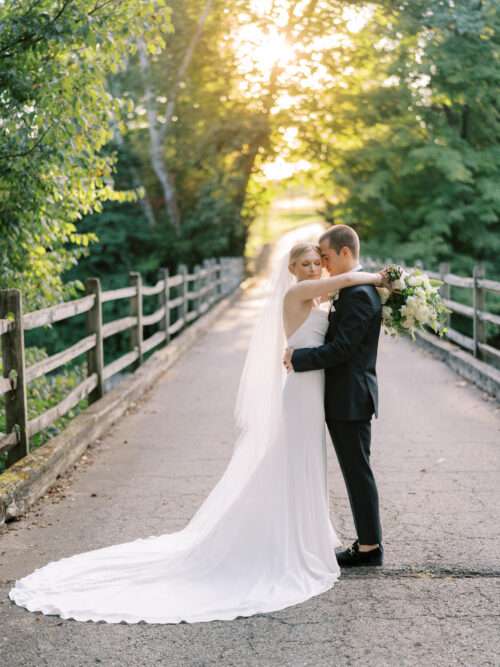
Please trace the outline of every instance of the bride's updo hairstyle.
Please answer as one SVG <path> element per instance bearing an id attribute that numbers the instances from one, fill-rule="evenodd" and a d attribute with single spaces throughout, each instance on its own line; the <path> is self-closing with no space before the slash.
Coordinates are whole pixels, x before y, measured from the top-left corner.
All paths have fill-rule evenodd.
<path id="1" fill-rule="evenodd" d="M 291 273 L 294 273 L 294 266 L 301 256 L 307 252 L 312 251 L 318 254 L 319 257 L 321 257 L 321 253 L 319 245 L 313 243 L 301 242 L 296 244 L 290 249 L 289 254 L 289 260 L 288 267 Z"/>

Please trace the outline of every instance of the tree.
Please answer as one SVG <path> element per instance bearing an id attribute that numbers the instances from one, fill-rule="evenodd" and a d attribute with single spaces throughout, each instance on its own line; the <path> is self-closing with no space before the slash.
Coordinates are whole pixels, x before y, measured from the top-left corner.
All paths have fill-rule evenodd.
<path id="1" fill-rule="evenodd" d="M 304 153 L 325 159 L 321 170 L 325 190 L 330 200 L 328 211 L 331 220 L 356 225 L 369 242 L 365 247 L 378 254 L 412 260 L 423 257 L 429 264 L 450 259 L 456 270 L 470 271 L 473 262 L 483 260 L 489 263 L 490 270 L 498 272 L 497 256 L 500 250 L 500 197 L 497 185 L 500 176 L 499 117 L 497 93 L 499 85 L 499 7 L 497 2 L 439 1 L 420 0 L 409 2 L 372 2 L 372 16 L 361 31 L 352 34 L 345 23 L 341 31 L 344 36 L 339 49 L 322 61 L 327 69 L 325 91 L 313 104 L 318 123 L 302 131 Z M 310 110 L 314 101 L 308 99 L 303 107 Z"/>
<path id="2" fill-rule="evenodd" d="M 129 120 L 120 172 L 128 172 L 130 162 L 138 165 L 139 182 L 144 185 L 145 200 L 150 203 L 153 216 L 146 212 L 148 222 L 155 221 L 159 263 L 171 265 L 180 262 L 194 263 L 210 255 L 243 252 L 248 228 L 263 193 L 251 181 L 263 162 L 277 154 L 285 145 L 284 130 L 288 123 L 288 114 L 281 101 L 306 82 L 314 65 L 314 51 L 311 46 L 331 20 L 335 3 L 328 0 L 277 2 L 266 12 L 254 8 L 247 0 L 233 0 L 229 3 L 218 0 L 171 1 L 174 30 L 168 49 L 151 56 L 139 47 L 139 57 L 115 83 L 126 97 L 132 100 L 135 110 Z M 268 62 L 262 63 L 256 55 L 262 44 L 253 45 L 246 31 L 258 30 L 269 37 Z M 285 49 L 298 43 L 296 65 L 284 65 L 279 51 L 282 44 Z M 243 43 L 248 43 L 248 50 L 242 51 Z"/>
<path id="3" fill-rule="evenodd" d="M 108 73 L 120 71 L 136 48 L 135 37 L 139 34 L 150 52 L 154 53 L 165 46 L 164 35 L 171 30 L 170 11 L 164 0 L 41 0 L 35 3 L 30 0 L 7 0 L 0 5 L 0 159 L 2 167 L 0 174 L 0 287 L 22 286 L 27 308 L 32 309 L 74 295 L 79 282 L 63 284 L 61 274 L 75 264 L 96 237 L 93 233 L 79 234 L 76 223 L 84 215 L 101 210 L 104 201 L 126 201 L 134 198 L 134 192 L 116 192 L 113 183 L 114 154 L 102 150 L 111 139 L 113 130 L 112 117 L 123 127 L 123 102 L 111 95 L 106 84 Z"/>

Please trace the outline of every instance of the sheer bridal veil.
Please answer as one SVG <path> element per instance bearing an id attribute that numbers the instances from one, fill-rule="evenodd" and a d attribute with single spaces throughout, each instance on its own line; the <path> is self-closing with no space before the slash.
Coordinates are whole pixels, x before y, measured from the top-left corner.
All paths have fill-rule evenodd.
<path id="1" fill-rule="evenodd" d="M 282 361 L 282 357 L 286 344 L 283 326 L 283 298 L 290 286 L 296 281 L 288 269 L 288 258 L 291 247 L 300 242 L 315 242 L 324 230 L 320 223 L 305 226 L 292 231 L 283 236 L 277 244 L 271 258 L 271 276 L 267 283 L 268 298 L 254 327 L 240 380 L 234 413 L 237 425 L 245 433 L 253 433 L 249 443 L 257 458 L 263 454 L 270 437 L 274 432 L 274 421 L 279 418 L 281 393 L 286 374 Z M 241 439 L 235 445 L 242 445 Z M 247 442 L 247 438 L 243 438 L 243 442 Z"/>
<path id="2" fill-rule="evenodd" d="M 282 390 L 287 375 L 282 363 L 282 356 L 286 343 L 283 327 L 282 312 L 283 297 L 295 279 L 288 269 L 288 256 L 292 247 L 299 242 L 315 242 L 325 229 L 320 223 L 305 226 L 284 235 L 276 245 L 271 257 L 271 276 L 262 286 L 266 299 L 253 329 L 241 376 L 235 405 L 234 414 L 239 433 L 235 443 L 232 457 L 222 477 L 187 527 L 198 528 L 203 522 L 205 529 L 237 499 L 243 488 L 253 475 L 259 463 L 269 450 L 276 437 L 280 423 Z"/>

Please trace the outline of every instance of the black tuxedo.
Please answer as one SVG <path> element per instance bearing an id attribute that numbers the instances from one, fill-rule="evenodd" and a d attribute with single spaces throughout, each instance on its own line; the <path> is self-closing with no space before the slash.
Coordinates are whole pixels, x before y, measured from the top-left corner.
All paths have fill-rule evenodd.
<path id="1" fill-rule="evenodd" d="M 292 364 L 296 372 L 325 369 L 325 414 L 327 423 L 346 484 L 360 544 L 373 544 L 382 542 L 377 489 L 370 463 L 371 419 L 373 415 L 378 416 L 378 390 L 376 370 L 377 351 L 381 325 L 381 303 L 376 288 L 371 285 L 360 285 L 341 290 L 339 298 L 334 302 L 335 311 L 329 314 L 329 325 L 325 338 L 325 343 L 319 347 L 298 349 L 293 352 Z"/>

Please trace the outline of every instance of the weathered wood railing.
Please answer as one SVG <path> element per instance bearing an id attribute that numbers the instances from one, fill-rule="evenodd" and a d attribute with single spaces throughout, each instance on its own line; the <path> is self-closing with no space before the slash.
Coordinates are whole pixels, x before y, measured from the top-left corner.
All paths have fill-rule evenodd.
<path id="1" fill-rule="evenodd" d="M 452 328 L 449 316 L 447 338 L 472 353 L 475 357 L 500 368 L 500 350 L 487 344 L 486 327 L 487 322 L 500 327 L 500 315 L 486 311 L 486 296 L 488 292 L 500 294 L 500 282 L 486 279 L 483 264 L 478 264 L 474 268 L 472 277 L 464 277 L 450 273 L 449 263 L 441 263 L 438 272 L 424 268 L 422 262 L 416 262 L 415 267 L 423 270 L 429 277 L 438 279 L 442 281 L 441 294 L 445 304 L 452 312 L 472 320 L 473 328 L 473 336 L 468 336 Z M 472 291 L 472 305 L 467 305 L 451 299 L 451 287 L 456 287 Z M 366 268 L 379 268 L 384 264 L 393 262 L 390 260 L 383 261 L 365 257 L 363 264 Z M 402 262 L 395 262 L 403 266 Z"/>
<path id="2" fill-rule="evenodd" d="M 86 396 L 90 404 L 104 395 L 105 381 L 129 366 L 135 369 L 142 363 L 145 354 L 162 343 L 168 344 L 172 336 L 206 311 L 215 302 L 235 289 L 243 279 L 244 269 L 243 258 L 209 259 L 189 273 L 187 267 L 181 266 L 177 275 L 170 276 L 168 269 L 161 269 L 158 282 L 153 286 L 142 285 L 141 275 L 135 271 L 129 274 L 131 286 L 102 292 L 99 278 L 89 278 L 86 282 L 86 296 L 23 315 L 21 291 L 17 289 L 0 290 L 0 339 L 3 363 L 3 376 L 0 380 L 0 395 L 5 395 L 6 433 L 0 433 L 0 453 L 7 453 L 7 467 L 30 452 L 30 438 L 64 415 Z M 67 363 L 83 353 L 87 354 L 87 378 L 75 388 L 59 403 L 34 419 L 28 420 L 27 389 L 29 382 Z M 63 320 L 86 312 L 86 336 L 66 349 L 28 367 L 25 364 L 25 331 Z M 104 339 L 129 329 L 131 350 L 111 363 L 104 365 Z M 127 298 L 130 303 L 129 315 L 103 324 L 103 303 Z M 158 296 L 159 308 L 151 314 L 143 316 L 143 299 L 150 296 Z M 147 339 L 143 338 L 144 326 L 159 324 L 159 330 Z"/>

